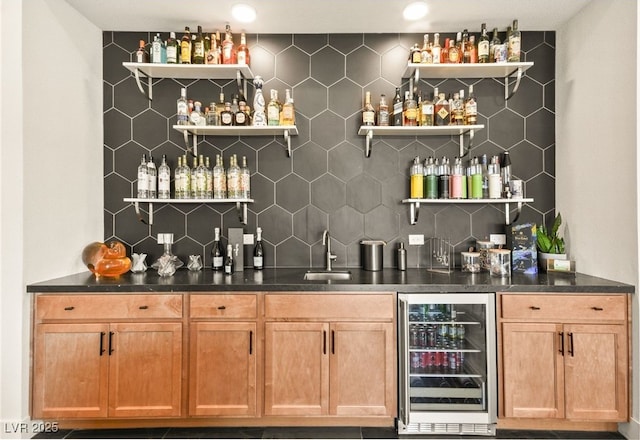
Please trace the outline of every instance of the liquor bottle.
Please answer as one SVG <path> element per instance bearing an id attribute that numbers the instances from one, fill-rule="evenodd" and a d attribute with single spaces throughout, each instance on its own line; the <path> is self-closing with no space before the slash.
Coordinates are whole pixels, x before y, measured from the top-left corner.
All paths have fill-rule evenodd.
<path id="1" fill-rule="evenodd" d="M 235 154 L 230 157 L 229 167 L 226 172 L 227 178 L 227 197 L 230 199 L 236 199 L 241 198 L 240 181 L 240 170 L 237 164 L 236 156 Z"/>
<path id="2" fill-rule="evenodd" d="M 471 55 L 469 45 L 469 37 L 468 30 L 464 29 L 462 33 L 461 47 L 462 57 L 462 63 L 470 63 L 471 61 Z"/>
<path id="3" fill-rule="evenodd" d="M 513 21 L 513 27 L 508 39 L 508 62 L 520 62 L 521 58 L 521 33 L 518 28 L 518 21 L 517 19 Z"/>
<path id="4" fill-rule="evenodd" d="M 136 52 L 136 62 L 141 63 L 148 63 L 149 61 L 149 54 L 146 49 L 145 46 L 145 41 L 143 40 L 139 40 L 139 47 L 137 51 Z"/>
<path id="5" fill-rule="evenodd" d="M 267 122 L 269 126 L 275 126 L 279 125 L 280 121 L 280 105 L 278 101 L 278 94 L 277 90 L 271 89 L 270 92 L 270 101 L 267 106 Z"/>
<path id="6" fill-rule="evenodd" d="M 219 95 L 219 100 L 216 104 L 216 110 L 220 118 L 222 113 L 225 109 L 225 97 L 223 92 L 222 91 Z"/>
<path id="7" fill-rule="evenodd" d="M 217 271 L 222 270 L 224 265 L 224 254 L 222 246 L 220 242 L 220 228 L 216 227 L 214 230 L 214 240 L 213 245 L 211 250 L 212 270 Z"/>
<path id="8" fill-rule="evenodd" d="M 251 196 L 251 188 L 250 177 L 251 175 L 250 170 L 247 165 L 247 161 L 246 156 L 243 156 L 242 161 L 242 167 L 240 168 L 241 198 L 245 199 L 249 199 Z"/>
<path id="9" fill-rule="evenodd" d="M 488 63 L 490 59 L 490 43 L 489 38 L 487 34 L 486 23 L 482 23 L 481 28 L 481 34 L 480 38 L 478 42 L 478 63 Z"/>
<path id="10" fill-rule="evenodd" d="M 186 88 L 181 88 L 181 92 L 180 96 L 177 101 L 177 125 L 188 125 L 188 105 L 186 97 Z"/>
<path id="11" fill-rule="evenodd" d="M 213 102 L 211 102 L 209 107 L 205 107 L 205 115 L 206 125 L 211 126 L 215 126 L 220 125 L 219 116 L 216 110 L 216 104 Z"/>
<path id="12" fill-rule="evenodd" d="M 163 63 L 167 61 L 163 59 L 162 53 L 163 51 L 163 43 L 158 33 L 154 38 L 151 47 L 151 63 Z"/>
<path id="13" fill-rule="evenodd" d="M 370 91 L 365 91 L 365 101 L 364 106 L 362 112 L 362 125 L 367 126 L 375 126 L 375 110 L 371 102 L 371 98 Z"/>
<path id="14" fill-rule="evenodd" d="M 175 32 L 170 32 L 170 35 L 166 42 L 166 49 L 167 63 L 174 64 L 178 63 L 178 43 L 176 39 Z"/>
<path id="15" fill-rule="evenodd" d="M 153 199 L 157 198 L 157 169 L 152 156 L 150 153 L 149 159 L 147 163 L 148 179 L 148 184 L 149 198 Z"/>
<path id="16" fill-rule="evenodd" d="M 205 62 L 207 64 L 219 64 L 219 53 L 218 48 L 217 41 L 214 34 L 211 34 L 210 43 L 210 47 L 206 53 Z"/>
<path id="17" fill-rule="evenodd" d="M 205 168 L 203 155 L 200 155 L 198 164 L 195 170 L 194 188 L 195 198 L 200 199 L 206 198 L 207 180 L 207 173 Z M 194 162 L 195 164 L 195 157 Z"/>
<path id="18" fill-rule="evenodd" d="M 420 126 L 434 126 L 434 108 L 433 97 L 429 97 L 424 99 L 419 107 L 420 115 Z"/>
<path id="19" fill-rule="evenodd" d="M 464 119 L 464 91 L 462 90 L 458 93 L 454 93 L 454 97 L 452 103 L 451 111 L 453 119 L 453 125 L 464 125 L 465 120 Z"/>
<path id="20" fill-rule="evenodd" d="M 496 50 L 500 50 L 499 49 L 502 43 L 499 37 L 498 36 L 498 29 L 494 27 L 493 32 L 492 39 L 490 40 L 489 47 L 489 58 L 490 58 L 489 62 L 495 62 L 496 60 Z"/>
<path id="21" fill-rule="evenodd" d="M 409 62 L 412 63 L 420 63 L 421 61 L 421 51 L 418 45 L 418 43 L 416 43 L 411 47 L 409 55 Z"/>
<path id="22" fill-rule="evenodd" d="M 222 64 L 236 64 L 236 54 L 232 36 L 231 29 L 229 24 L 227 23 L 225 33 L 225 38 L 222 44 Z"/>
<path id="23" fill-rule="evenodd" d="M 475 36 L 471 35 L 469 38 L 468 45 L 468 49 L 470 56 L 470 63 L 478 63 L 478 52 L 475 40 Z"/>
<path id="24" fill-rule="evenodd" d="M 400 88 L 396 88 L 396 91 L 393 103 L 393 126 L 403 126 L 403 103 L 402 98 L 400 94 Z"/>
<path id="25" fill-rule="evenodd" d="M 458 45 L 454 41 L 450 40 L 448 52 L 448 57 L 449 63 L 451 63 L 456 64 L 461 62 L 462 58 L 462 54 Z M 458 35 L 461 39 L 461 35 L 459 32 Z"/>
<path id="26" fill-rule="evenodd" d="M 177 162 L 176 168 L 174 170 L 174 199 L 183 199 L 182 178 L 181 174 L 182 172 L 182 159 L 179 155 Z"/>
<path id="27" fill-rule="evenodd" d="M 445 93 L 440 93 L 434 107 L 434 125 L 439 126 L 445 126 L 450 124 L 450 110 L 449 101 L 445 97 Z"/>
<path id="28" fill-rule="evenodd" d="M 191 189 L 190 194 L 190 198 L 199 198 L 197 193 L 199 192 L 202 181 L 198 182 L 198 158 L 193 156 L 192 166 L 189 170 L 190 176 L 190 187 Z"/>
<path id="29" fill-rule="evenodd" d="M 149 197 L 149 190 L 148 186 L 149 184 L 147 163 L 145 154 L 143 154 L 140 164 L 137 171 L 137 197 L 145 199 Z"/>
<path id="30" fill-rule="evenodd" d="M 446 37 L 444 46 L 441 48 L 440 55 L 440 63 L 442 64 L 449 63 L 449 53 L 450 39 Z"/>
<path id="31" fill-rule="evenodd" d="M 180 63 L 185 64 L 191 64 L 192 51 L 191 34 L 189 27 L 185 27 L 185 32 L 181 39 L 180 48 Z"/>
<path id="32" fill-rule="evenodd" d="M 281 125 L 295 125 L 295 108 L 293 99 L 291 95 L 291 89 L 285 89 L 285 101 L 282 106 L 281 119 Z"/>
<path id="33" fill-rule="evenodd" d="M 235 269 L 235 264 L 233 256 L 233 252 L 232 245 L 228 243 L 227 247 L 226 256 L 224 263 L 224 273 L 228 275 L 230 275 L 234 273 Z"/>
<path id="34" fill-rule="evenodd" d="M 240 44 L 237 49 L 237 64 L 249 66 L 250 64 L 250 55 L 248 46 L 246 44 L 246 37 L 245 33 L 241 33 Z"/>
<path id="35" fill-rule="evenodd" d="M 246 102 L 242 99 L 238 101 L 238 108 L 234 115 L 234 125 L 239 126 L 244 126 L 248 125 L 248 117 L 246 111 Z"/>
<path id="36" fill-rule="evenodd" d="M 442 56 L 441 58 L 442 52 L 441 47 L 439 39 L 440 38 L 440 34 L 435 32 L 434 36 L 434 40 L 433 45 L 431 49 L 432 59 L 433 64 L 440 64 L 442 61 Z"/>
<path id="37" fill-rule="evenodd" d="M 233 126 L 234 116 L 231 110 L 231 104 L 228 102 L 226 102 L 223 110 L 220 115 L 220 125 L 225 126 Z"/>
<path id="38" fill-rule="evenodd" d="M 405 100 L 403 108 L 403 126 L 417 126 L 417 103 L 413 96 L 413 92 L 407 91 L 405 93 Z"/>
<path id="39" fill-rule="evenodd" d="M 235 114 L 238 112 L 239 108 L 238 95 L 234 94 L 232 97 L 232 99 L 230 109 L 234 116 L 234 120 L 233 122 L 235 125 Z"/>
<path id="40" fill-rule="evenodd" d="M 227 184 L 226 173 L 224 167 L 222 163 L 222 158 L 220 155 L 216 155 L 216 164 L 213 169 L 213 199 L 227 199 Z"/>
<path id="41" fill-rule="evenodd" d="M 194 101 L 194 106 L 193 110 L 189 113 L 189 121 L 192 125 L 197 126 L 202 126 L 206 125 L 206 121 L 204 115 L 202 111 L 202 105 L 200 101 Z"/>
<path id="42" fill-rule="evenodd" d="M 204 38 L 202 32 L 202 28 L 199 24 L 198 30 L 193 47 L 193 58 L 194 64 L 204 64 L 205 60 L 205 45 Z"/>
<path id="43" fill-rule="evenodd" d="M 415 199 L 422 199 L 424 195 L 424 183 L 423 185 L 424 177 L 424 169 L 419 157 L 415 157 L 412 165 L 410 171 L 410 198 Z"/>
<path id="44" fill-rule="evenodd" d="M 192 198 L 192 193 L 193 181 L 191 173 L 191 168 L 189 167 L 186 154 L 184 153 L 182 163 L 182 172 L 181 174 L 182 178 L 183 198 L 187 199 Z"/>
<path id="45" fill-rule="evenodd" d="M 386 98 L 385 94 L 381 94 L 379 103 L 378 108 L 377 118 L 377 122 L 379 126 L 389 126 L 389 109 Z"/>
<path id="46" fill-rule="evenodd" d="M 170 186 L 171 172 L 170 168 L 166 162 L 166 155 L 163 155 L 161 164 L 158 168 L 158 199 L 170 199 Z"/>
<path id="47" fill-rule="evenodd" d="M 433 62 L 431 47 L 429 45 L 429 36 L 428 34 L 424 34 L 423 41 L 423 46 L 421 50 L 420 62 L 424 64 L 432 64 Z"/>
<path id="48" fill-rule="evenodd" d="M 262 89 L 264 82 L 261 76 L 256 76 L 254 79 L 254 86 L 255 90 L 253 104 L 253 111 L 252 126 L 267 126 L 267 117 L 265 111 L 265 101 Z"/>
<path id="49" fill-rule="evenodd" d="M 206 181 L 206 193 L 205 197 L 208 199 L 212 199 L 213 197 L 213 171 L 210 165 L 210 159 L 208 155 L 205 159 Z"/>
<path id="50" fill-rule="evenodd" d="M 264 251 L 262 241 L 262 229 L 259 227 L 257 227 L 256 232 L 256 244 L 254 248 L 253 257 L 253 266 L 255 270 L 262 270 L 264 266 Z"/>
<path id="51" fill-rule="evenodd" d="M 475 125 L 477 122 L 477 102 L 476 97 L 473 90 L 473 85 L 469 85 L 469 95 L 465 102 L 465 125 Z"/>

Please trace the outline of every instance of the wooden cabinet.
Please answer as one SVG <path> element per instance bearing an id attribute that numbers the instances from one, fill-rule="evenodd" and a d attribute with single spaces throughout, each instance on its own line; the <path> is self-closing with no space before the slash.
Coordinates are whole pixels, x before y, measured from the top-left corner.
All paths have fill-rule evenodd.
<path id="1" fill-rule="evenodd" d="M 350 295 L 332 294 L 321 295 L 311 294 L 269 294 L 265 299 L 265 415 L 296 416 L 332 415 L 339 416 L 394 416 L 396 411 L 396 378 L 395 357 L 394 294 L 355 294 Z"/>
<path id="2" fill-rule="evenodd" d="M 613 422 L 626 421 L 628 416 L 628 344 L 627 295 L 534 295 L 502 294 L 501 299 L 500 337 L 501 351 L 501 404 L 503 415 L 508 418 L 534 418 Z"/>
<path id="3" fill-rule="evenodd" d="M 208 295 L 191 295 L 190 302 L 190 356 L 189 393 L 189 414 L 196 416 L 257 416 L 257 379 L 258 357 L 257 342 L 258 338 L 256 321 L 257 315 L 257 296 L 253 294 L 242 294 L 224 295 L 212 294 Z"/>
<path id="4" fill-rule="evenodd" d="M 182 295 L 100 295 L 99 300 L 93 303 L 94 295 L 43 295 L 36 297 L 36 317 L 34 347 L 33 402 L 33 414 L 35 418 L 173 417 L 181 415 L 182 347 L 182 322 L 165 321 L 182 317 Z"/>

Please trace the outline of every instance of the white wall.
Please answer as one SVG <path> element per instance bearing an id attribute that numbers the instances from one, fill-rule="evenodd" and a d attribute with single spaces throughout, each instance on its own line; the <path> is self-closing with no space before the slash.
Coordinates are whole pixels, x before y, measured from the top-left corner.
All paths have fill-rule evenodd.
<path id="1" fill-rule="evenodd" d="M 636 293 L 639 285 L 638 204 L 637 105 L 637 42 L 638 18 L 637 3 L 626 0 L 593 1 L 557 32 L 556 64 L 556 202 L 566 224 L 566 234 L 571 258 L 576 260 L 577 269 L 581 272 L 629 283 L 636 286 Z M 638 338 L 633 336 L 633 396 L 632 423 L 620 426 L 627 437 L 637 439 L 640 416 L 639 395 Z M 633 297 L 634 328 L 633 335 L 638 335 L 638 294 Z"/>
<path id="2" fill-rule="evenodd" d="M 24 289 L 27 284 L 85 270 L 80 257 L 84 245 L 103 238 L 102 59 L 102 31 L 80 15 L 63 0 L 1 0 L 0 56 L 6 61 L 0 65 L 2 126 L 0 134 L 0 224 L 2 235 L 0 242 L 0 367 L 0 421 L 18 421 L 28 417 L 31 299 Z"/>

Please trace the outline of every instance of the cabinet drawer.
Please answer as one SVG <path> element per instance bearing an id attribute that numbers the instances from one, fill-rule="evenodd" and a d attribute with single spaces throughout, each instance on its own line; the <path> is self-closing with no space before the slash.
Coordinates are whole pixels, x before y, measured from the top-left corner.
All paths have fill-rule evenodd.
<path id="1" fill-rule="evenodd" d="M 123 294 L 119 295 L 101 294 L 80 294 L 78 295 L 39 295 L 36 299 L 36 320 L 43 320 L 104 319 L 136 319 L 159 318 L 182 318 L 182 294 Z"/>
<path id="2" fill-rule="evenodd" d="M 269 294 L 265 296 L 265 318 L 282 319 L 294 318 L 298 319 L 349 320 L 359 319 L 368 320 L 392 320 L 394 315 L 394 297 L 392 293 L 376 294 L 317 294 L 300 293 L 296 294 Z"/>
<path id="3" fill-rule="evenodd" d="M 627 321 L 626 295 L 519 295 L 503 294 L 501 297 L 502 317 L 507 318 L 564 321 L 573 319 L 594 321 L 611 320 Z"/>
<path id="4" fill-rule="evenodd" d="M 205 295 L 190 295 L 190 318 L 246 318 L 255 319 L 257 316 L 257 296 L 254 294 L 209 294 Z"/>

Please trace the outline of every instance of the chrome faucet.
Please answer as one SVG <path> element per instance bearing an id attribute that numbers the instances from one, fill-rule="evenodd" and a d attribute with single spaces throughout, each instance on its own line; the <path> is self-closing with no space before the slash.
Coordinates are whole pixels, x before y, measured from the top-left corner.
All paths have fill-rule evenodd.
<path id="1" fill-rule="evenodd" d="M 332 260 L 336 260 L 337 256 L 331 253 L 331 238 L 328 230 L 324 230 L 322 237 L 322 244 L 326 246 L 325 259 L 326 268 L 324 269 L 327 271 L 332 271 Z"/>

